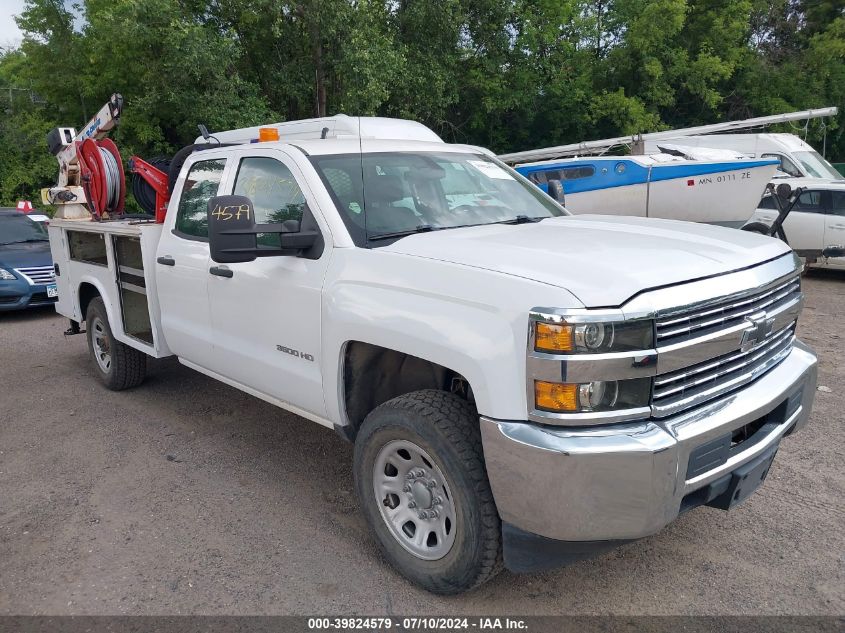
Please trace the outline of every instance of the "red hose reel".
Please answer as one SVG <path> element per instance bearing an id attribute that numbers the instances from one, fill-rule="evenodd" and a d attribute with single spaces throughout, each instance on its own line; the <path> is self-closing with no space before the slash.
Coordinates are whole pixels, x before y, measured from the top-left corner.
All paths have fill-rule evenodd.
<path id="1" fill-rule="evenodd" d="M 86 195 L 88 208 L 95 220 L 100 220 L 105 212 L 111 216 L 124 214 L 126 188 L 125 177 L 120 154 L 114 142 L 109 139 L 96 140 L 89 138 L 77 143 L 77 153 L 82 185 Z"/>
<path id="2" fill-rule="evenodd" d="M 96 140 L 89 138 L 81 142 L 77 142 L 77 153 L 79 160 L 82 185 L 86 195 L 88 209 L 95 220 L 101 220 L 104 213 L 108 213 L 110 218 L 123 215 L 125 206 L 126 185 L 121 156 L 115 143 L 110 139 Z M 155 222 L 163 223 L 170 196 L 168 185 L 168 175 L 143 159 L 133 155 L 129 162 L 129 170 L 140 177 L 151 187 L 155 194 Z"/>

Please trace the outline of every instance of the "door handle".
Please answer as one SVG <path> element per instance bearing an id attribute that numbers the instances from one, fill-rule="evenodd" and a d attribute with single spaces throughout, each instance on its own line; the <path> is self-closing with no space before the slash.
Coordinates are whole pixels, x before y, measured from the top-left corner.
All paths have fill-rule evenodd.
<path id="1" fill-rule="evenodd" d="M 157 263 L 168 266 L 175 266 L 175 259 L 170 256 L 162 256 L 157 258 Z"/>
<path id="2" fill-rule="evenodd" d="M 233 278 L 233 271 L 225 266 L 212 266 L 209 270 L 210 274 L 222 277 L 229 278 Z"/>
<path id="3" fill-rule="evenodd" d="M 845 229 L 845 224 L 834 224 L 836 225 L 832 225 L 831 228 L 838 229 Z"/>

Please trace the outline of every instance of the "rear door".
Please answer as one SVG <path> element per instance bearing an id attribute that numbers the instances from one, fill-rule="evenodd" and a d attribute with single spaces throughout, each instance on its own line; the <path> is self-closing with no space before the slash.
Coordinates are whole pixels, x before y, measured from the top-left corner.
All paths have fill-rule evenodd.
<path id="1" fill-rule="evenodd" d="M 178 206 L 170 205 L 157 252 L 156 267 L 157 288 L 161 311 L 161 324 L 168 345 L 175 355 L 205 368 L 212 366 L 212 330 L 208 299 L 209 255 L 207 215 L 207 202 L 216 195 L 223 181 L 227 160 L 221 156 L 211 156 L 203 152 L 189 165 L 185 181 L 173 191 L 178 198 Z"/>
<path id="2" fill-rule="evenodd" d="M 262 257 L 250 262 L 223 265 L 211 263 L 215 270 L 206 267 L 215 349 L 214 371 L 236 382 L 321 417 L 326 414 L 320 367 L 321 337 L 321 305 L 322 285 L 330 255 L 329 238 L 326 227 L 319 224 L 326 246 L 317 260 L 294 256 Z M 316 215 L 317 223 L 321 223 L 314 198 L 295 162 L 280 151 L 255 147 L 239 150 L 231 157 L 232 183 L 225 191 L 252 199 L 256 223 L 280 223 L 301 221 L 305 213 Z M 259 243 L 278 246 L 278 235 L 267 234 L 259 237 Z"/>
<path id="3" fill-rule="evenodd" d="M 826 216 L 826 222 L 824 238 L 824 243 L 825 247 L 835 246 L 840 247 L 845 246 L 845 191 L 830 191 L 831 200 L 828 212 Z M 834 267 L 841 268 L 845 268 L 845 257 L 833 258 L 828 260 L 828 265 Z"/>
<path id="4" fill-rule="evenodd" d="M 808 190 L 801 193 L 797 201 L 784 222 L 784 229 L 790 246 L 796 250 L 819 250 L 823 248 L 827 205 L 826 206 L 827 192 L 820 190 Z"/>

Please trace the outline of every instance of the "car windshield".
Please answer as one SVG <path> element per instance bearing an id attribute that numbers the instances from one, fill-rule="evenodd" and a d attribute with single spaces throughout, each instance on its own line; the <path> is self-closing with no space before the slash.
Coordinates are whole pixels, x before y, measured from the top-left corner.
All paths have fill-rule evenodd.
<path id="1" fill-rule="evenodd" d="M 505 165 L 482 154 L 426 152 L 414 153 L 399 152 L 312 156 L 311 160 L 330 192 L 356 244 L 360 246 L 377 246 L 385 239 L 397 238 L 415 232 L 498 223 L 517 223 L 564 215 L 565 211 L 543 192 Z"/>
<path id="2" fill-rule="evenodd" d="M 843 180 L 845 177 L 841 174 L 827 161 L 819 154 L 815 151 L 799 151 L 793 153 L 808 173 L 809 175 L 819 178 Z"/>
<path id="3" fill-rule="evenodd" d="M 11 214 L 0 214 L 0 244 L 6 244 L 39 241 L 48 241 L 47 233 L 41 225 L 22 214 L 18 213 Z"/>

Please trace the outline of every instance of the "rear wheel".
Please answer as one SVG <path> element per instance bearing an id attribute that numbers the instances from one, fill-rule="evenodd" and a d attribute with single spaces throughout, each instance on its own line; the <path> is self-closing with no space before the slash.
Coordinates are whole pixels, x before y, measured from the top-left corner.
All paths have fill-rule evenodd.
<path id="1" fill-rule="evenodd" d="M 410 580 L 430 591 L 442 594 L 454 594 L 473 588 L 494 576 L 501 568 L 500 522 L 486 475 L 477 413 L 468 402 L 450 393 L 433 390 L 424 390 L 400 396 L 381 405 L 367 416 L 356 438 L 354 471 L 356 490 L 364 514 L 376 537 L 379 547 L 393 567 Z"/>
<path id="2" fill-rule="evenodd" d="M 143 382 L 146 372 L 146 358 L 145 354 L 116 340 L 111 331 L 104 303 L 101 297 L 96 297 L 89 304 L 86 314 L 86 326 L 88 345 L 95 364 L 95 369 L 99 379 L 107 388 L 117 391 L 137 386 Z"/>

